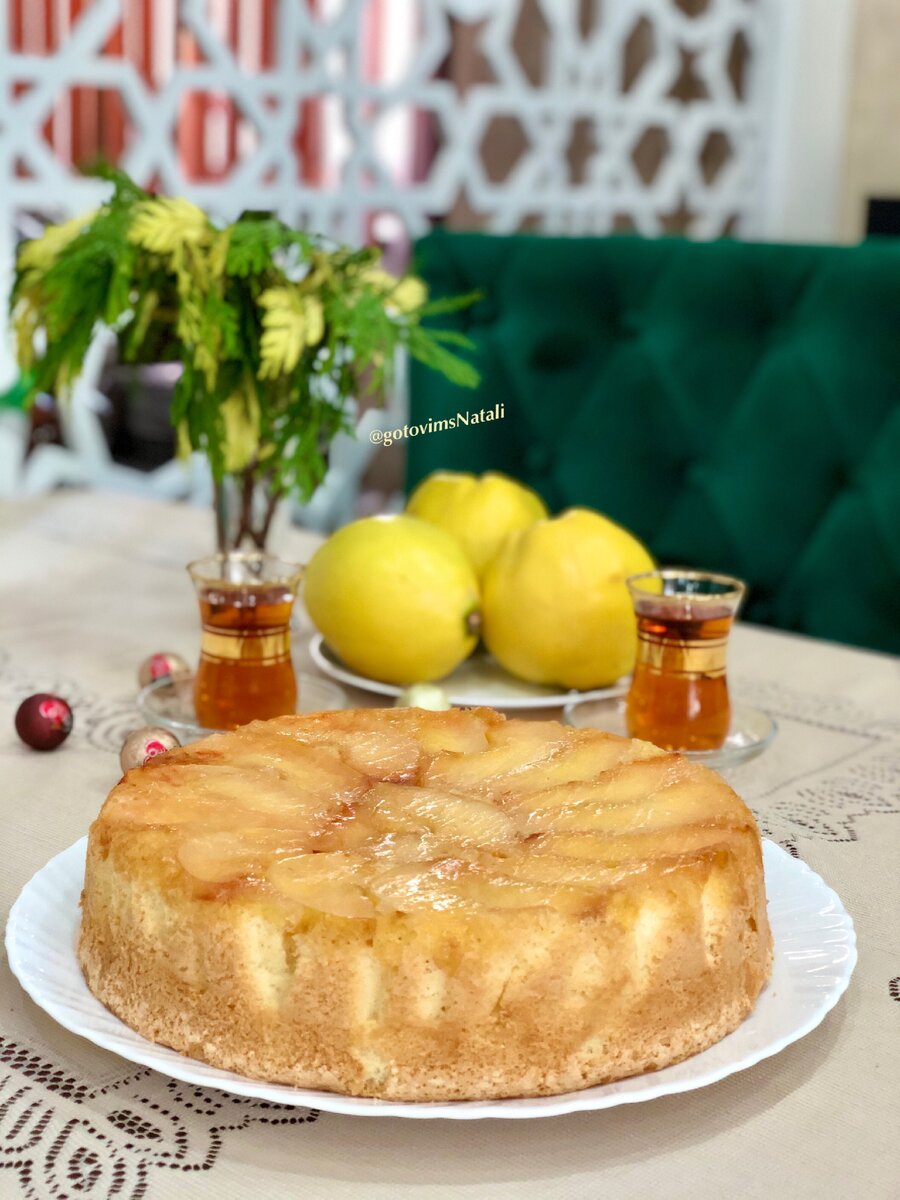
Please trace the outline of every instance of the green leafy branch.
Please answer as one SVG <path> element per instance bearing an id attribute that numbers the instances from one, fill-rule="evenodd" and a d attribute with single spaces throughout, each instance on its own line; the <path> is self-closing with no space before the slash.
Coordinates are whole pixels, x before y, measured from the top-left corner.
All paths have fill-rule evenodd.
<path id="1" fill-rule="evenodd" d="M 380 394 L 388 384 L 395 355 L 399 347 L 462 387 L 476 387 L 479 375 L 467 357 L 473 346 L 463 334 L 421 322 L 472 304 L 478 294 L 429 301 L 424 283 L 413 274 L 399 279 L 380 268 L 378 250 L 328 244 L 324 239 L 290 228 L 272 214 L 248 213 L 222 228 L 188 200 L 151 195 L 120 171 L 107 168 L 99 172 L 112 183 L 112 195 L 97 211 L 53 227 L 20 247 L 11 301 L 20 367 L 29 377 L 32 395 L 44 391 L 64 398 L 79 374 L 96 329 L 103 324 L 115 330 L 123 360 L 137 363 L 176 359 L 183 365 L 170 410 L 181 447 L 206 453 L 217 483 L 235 472 L 265 483 L 273 500 L 288 494 L 306 501 L 324 477 L 328 442 L 338 431 L 350 429 L 351 401 L 364 379 L 367 392 Z M 260 530 L 246 529 L 256 541 Z"/>

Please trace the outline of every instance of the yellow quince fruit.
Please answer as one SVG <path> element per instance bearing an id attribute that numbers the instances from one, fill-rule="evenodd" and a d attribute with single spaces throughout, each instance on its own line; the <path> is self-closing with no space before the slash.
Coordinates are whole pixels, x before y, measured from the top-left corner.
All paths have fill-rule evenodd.
<path id="1" fill-rule="evenodd" d="M 506 475 L 496 472 L 487 472 L 479 477 L 469 473 L 438 471 L 424 479 L 412 493 L 405 510 L 443 529 L 457 540 L 463 549 L 480 579 L 507 536 L 512 532 L 524 529 L 549 514 L 543 501 L 534 491 Z"/>
<path id="2" fill-rule="evenodd" d="M 478 585 L 473 570 L 458 544 L 447 533 L 413 516 L 394 515 L 360 519 L 338 530 L 312 556 L 305 575 L 305 604 L 313 622 L 346 665 L 364 676 L 393 684 L 408 685 L 439 680 L 452 671 L 475 649 L 480 622 Z"/>
<path id="3" fill-rule="evenodd" d="M 635 617 L 625 580 L 629 575 L 653 569 L 653 560 L 643 545 L 623 528 L 593 510 L 573 508 L 552 519 L 539 521 L 508 537 L 484 576 L 482 593 L 483 637 L 490 652 L 510 673 L 531 682 L 583 689 L 608 686 L 633 669 L 637 645 Z"/>

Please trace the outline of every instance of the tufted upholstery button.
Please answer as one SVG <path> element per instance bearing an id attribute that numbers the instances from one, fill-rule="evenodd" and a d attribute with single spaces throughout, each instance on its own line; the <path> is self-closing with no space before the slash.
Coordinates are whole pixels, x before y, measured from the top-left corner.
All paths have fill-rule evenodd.
<path id="1" fill-rule="evenodd" d="M 538 444 L 533 444 L 527 448 L 523 456 L 525 464 L 529 472 L 533 472 L 537 474 L 543 474 L 551 464 L 551 455 L 549 450 L 545 446 Z"/>
<path id="2" fill-rule="evenodd" d="M 620 314 L 619 321 L 619 331 L 622 336 L 628 338 L 635 338 L 641 335 L 643 331 L 639 315 L 633 311 L 625 311 Z"/>
<path id="3" fill-rule="evenodd" d="M 851 465 L 843 462 L 836 465 L 833 476 L 832 483 L 834 493 L 852 489 L 856 484 L 854 467 Z"/>
<path id="4" fill-rule="evenodd" d="M 464 310 L 468 325 L 479 326 L 491 325 L 497 321 L 499 313 L 497 303 L 493 298 L 483 297 L 477 301 L 469 310 Z"/>

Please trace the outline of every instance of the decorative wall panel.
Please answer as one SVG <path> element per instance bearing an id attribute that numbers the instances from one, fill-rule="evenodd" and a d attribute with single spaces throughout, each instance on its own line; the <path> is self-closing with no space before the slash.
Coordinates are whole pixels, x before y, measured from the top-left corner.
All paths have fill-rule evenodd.
<path id="1" fill-rule="evenodd" d="M 288 219 L 358 239 L 370 235 L 372 214 L 393 213 L 413 235 L 447 214 L 502 232 L 525 226 L 577 233 L 632 227 L 646 234 L 680 229 L 705 238 L 729 230 L 754 233 L 759 205 L 760 150 L 768 119 L 760 66 L 767 52 L 772 0 L 426 0 L 237 0 L 159 0 L 144 6 L 139 36 L 134 34 L 132 0 L 81 0 L 36 53 L 29 48 L 24 16 L 42 6 L 7 0 L 0 59 L 3 117 L 0 129 L 0 218 L 7 229 L 17 210 L 72 213 L 96 201 L 98 186 L 73 174 L 83 110 L 91 97 L 102 106 L 125 168 L 166 191 L 187 193 L 226 216 L 245 208 L 276 208 Z M 201 167 L 191 159 L 191 139 L 199 136 L 208 149 Z"/>
<path id="2" fill-rule="evenodd" d="M 402 268 L 409 240 L 437 221 L 500 232 L 528 229 L 577 234 L 632 230 L 649 235 L 672 232 L 705 238 L 731 232 L 751 237 L 763 229 L 763 152 L 771 118 L 767 95 L 779 0 L 46 0 L 0 0 L 0 303 L 8 292 L 17 235 L 93 207 L 107 188 L 75 169 L 101 156 L 118 162 L 141 182 L 168 193 L 186 194 L 225 219 L 245 209 L 276 209 L 287 221 L 356 242 L 375 238 L 388 246 L 389 266 Z M 0 389 L 16 369 L 0 337 Z"/>

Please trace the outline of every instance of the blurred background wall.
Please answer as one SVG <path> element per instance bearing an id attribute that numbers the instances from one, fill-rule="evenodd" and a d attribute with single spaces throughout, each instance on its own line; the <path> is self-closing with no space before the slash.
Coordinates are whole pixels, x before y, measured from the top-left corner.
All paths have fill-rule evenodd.
<path id="1" fill-rule="evenodd" d="M 854 155 L 866 160 L 870 109 L 891 63 L 888 0 L 546 0 L 1 0 L 0 75 L 6 120 L 0 132 L 0 218 L 5 226 L 21 212 L 68 211 L 97 198 L 97 185 L 74 178 L 72 170 L 102 158 L 120 163 L 146 184 L 185 193 L 225 213 L 247 206 L 276 207 L 285 217 L 354 239 L 423 233 L 434 219 L 506 232 L 524 227 L 574 233 L 617 231 L 778 237 L 789 232 L 784 197 L 795 193 L 810 237 L 825 239 L 838 233 L 821 196 L 834 188 L 840 161 L 857 8 L 862 39 L 853 101 Z"/>
<path id="2" fill-rule="evenodd" d="M 381 243 L 390 269 L 405 269 L 413 240 L 437 224 L 499 233 L 610 234 L 814 242 L 859 241 L 866 229 L 870 199 L 900 199 L 900 14 L 896 0 L 0 0 L 0 298 L 8 291 L 17 240 L 98 203 L 106 187 L 81 172 L 99 159 L 121 165 L 147 187 L 190 197 L 227 219 L 246 209 L 274 209 L 288 221 L 354 242 Z M 167 460 L 173 447 L 166 414 L 171 377 L 124 379 L 107 363 L 95 413 L 83 412 L 91 454 L 99 444 L 98 416 L 117 462 L 145 471 Z M 0 393 L 15 381 L 16 369 L 8 339 L 0 338 Z M 35 409 L 32 436 L 57 436 Z M 396 461 L 382 488 L 396 484 Z"/>
<path id="3" fill-rule="evenodd" d="M 101 159 L 121 164 L 146 185 L 189 196 L 228 217 L 245 208 L 274 208 L 286 219 L 352 240 L 385 243 L 393 266 L 402 266 L 407 241 L 438 221 L 501 232 L 531 229 L 574 234 L 618 232 L 824 241 L 859 235 L 859 210 L 870 187 L 892 188 L 900 155 L 886 153 L 897 37 L 892 0 L 405 0 L 0 0 L 0 293 L 7 288 L 15 240 L 45 219 L 75 214 L 95 203 L 104 190 L 77 170 Z M 844 190 L 840 184 L 848 112 L 851 133 Z M 848 80 L 857 40 L 855 84 L 849 101 Z"/>
<path id="4" fill-rule="evenodd" d="M 900 6 L 896 0 L 857 0 L 851 91 L 848 103 L 845 170 L 842 194 L 840 237 L 846 241 L 856 241 L 865 229 L 869 202 L 873 198 L 900 199 L 900 21 Z"/>

